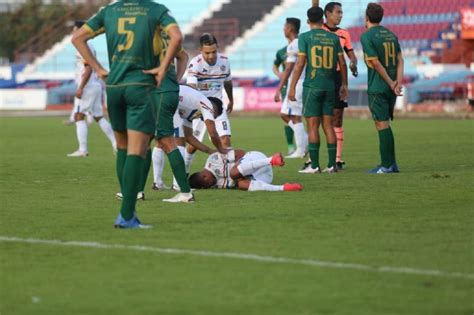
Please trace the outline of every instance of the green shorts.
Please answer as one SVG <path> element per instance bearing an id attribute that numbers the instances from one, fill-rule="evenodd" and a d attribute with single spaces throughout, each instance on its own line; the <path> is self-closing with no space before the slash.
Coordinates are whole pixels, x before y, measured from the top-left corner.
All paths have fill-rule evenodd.
<path id="1" fill-rule="evenodd" d="M 392 93 L 386 93 L 374 94 L 368 93 L 369 106 L 372 116 L 375 121 L 386 121 L 393 120 L 393 116 L 396 100 L 396 95 Z"/>
<path id="2" fill-rule="evenodd" d="M 163 92 L 159 93 L 155 93 L 157 113 L 156 123 L 155 138 L 159 139 L 162 138 L 172 136 L 174 135 L 174 131 L 173 117 L 178 107 L 179 101 L 179 92 Z"/>
<path id="3" fill-rule="evenodd" d="M 155 131 L 155 120 L 156 115 L 155 96 L 156 87 L 149 85 L 127 85 L 118 87 L 106 87 L 107 97 L 108 111 L 113 131 L 124 132 L 129 129 L 139 131 L 148 134 L 153 134 Z"/>
<path id="4" fill-rule="evenodd" d="M 303 87 L 303 117 L 320 117 L 324 115 L 327 116 L 332 116 L 334 107 L 336 102 L 335 94 L 333 90 L 319 90 L 306 87 Z"/>

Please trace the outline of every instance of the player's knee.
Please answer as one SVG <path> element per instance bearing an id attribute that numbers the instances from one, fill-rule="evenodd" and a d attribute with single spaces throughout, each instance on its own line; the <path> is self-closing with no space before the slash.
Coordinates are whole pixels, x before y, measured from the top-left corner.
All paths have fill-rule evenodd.
<path id="1" fill-rule="evenodd" d="M 74 118 L 74 120 L 77 121 L 75 122 L 80 121 L 85 119 L 85 115 L 82 113 L 75 113 Z"/>
<path id="2" fill-rule="evenodd" d="M 230 177 L 234 180 L 235 180 L 242 177 L 242 176 L 239 171 L 237 166 L 235 166 L 231 168 L 230 173 Z"/>

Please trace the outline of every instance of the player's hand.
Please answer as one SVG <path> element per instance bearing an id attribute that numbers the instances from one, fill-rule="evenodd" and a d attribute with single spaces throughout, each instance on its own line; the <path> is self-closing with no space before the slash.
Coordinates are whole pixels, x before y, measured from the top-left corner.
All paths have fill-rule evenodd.
<path id="1" fill-rule="evenodd" d="M 82 88 L 78 88 L 76 91 L 75 96 L 76 98 L 80 99 L 82 98 L 83 90 Z"/>
<path id="2" fill-rule="evenodd" d="M 348 89 L 347 85 L 342 85 L 339 91 L 339 96 L 340 100 L 346 100 L 348 96 Z"/>
<path id="3" fill-rule="evenodd" d="M 229 101 L 228 105 L 227 106 L 227 113 L 230 114 L 233 110 L 233 101 Z"/>
<path id="4" fill-rule="evenodd" d="M 106 70 L 102 68 L 96 71 L 97 75 L 101 80 L 106 81 L 107 77 L 108 79 L 109 72 Z"/>
<path id="5" fill-rule="evenodd" d="M 403 96 L 402 90 L 402 86 L 396 81 L 395 81 L 393 86 L 391 86 L 392 90 L 393 91 L 395 95 L 399 96 Z"/>
<path id="6" fill-rule="evenodd" d="M 143 73 L 153 75 L 155 78 L 157 87 L 160 87 L 161 83 L 165 77 L 166 73 L 166 69 L 160 66 L 160 67 L 155 68 L 148 70 L 143 70 Z"/>
<path id="7" fill-rule="evenodd" d="M 350 66 L 349 67 L 351 71 L 353 76 L 356 77 L 358 76 L 358 72 L 357 65 L 356 63 L 350 63 Z"/>
<path id="8" fill-rule="evenodd" d="M 296 96 L 295 89 L 291 88 L 290 88 L 288 92 L 288 100 L 293 101 L 291 102 L 295 102 L 296 100 Z"/>
<path id="9" fill-rule="evenodd" d="M 274 96 L 274 101 L 276 102 L 280 102 L 281 100 L 281 94 L 279 89 L 278 88 Z"/>
<path id="10" fill-rule="evenodd" d="M 210 155 L 217 152 L 217 150 L 209 148 L 210 149 L 206 152 Z"/>

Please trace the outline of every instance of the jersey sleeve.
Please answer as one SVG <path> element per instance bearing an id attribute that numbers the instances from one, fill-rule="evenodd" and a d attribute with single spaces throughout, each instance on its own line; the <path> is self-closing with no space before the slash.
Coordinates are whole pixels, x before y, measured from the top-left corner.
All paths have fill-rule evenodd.
<path id="1" fill-rule="evenodd" d="M 395 49 L 398 56 L 398 53 L 401 53 L 401 48 L 397 37 L 397 40 L 395 42 Z"/>
<path id="2" fill-rule="evenodd" d="M 296 63 L 297 61 L 298 51 L 298 47 L 292 42 L 289 46 L 288 44 L 287 53 L 287 63 Z"/>
<path id="3" fill-rule="evenodd" d="M 191 62 L 189 66 L 188 67 L 187 81 L 185 82 L 188 84 L 192 84 L 197 85 L 198 83 L 198 79 L 197 75 L 198 73 L 198 65 L 196 61 L 197 60 L 191 60 Z"/>
<path id="4" fill-rule="evenodd" d="M 160 27 L 163 31 L 167 33 L 169 29 L 170 28 L 175 25 L 177 25 L 177 23 L 175 19 L 167 7 L 163 6 L 164 10 L 164 12 L 160 17 L 159 21 L 160 25 Z"/>
<path id="5" fill-rule="evenodd" d="M 279 67 L 283 62 L 283 61 L 280 57 L 280 55 L 278 51 L 275 56 L 275 58 L 273 64 L 277 67 Z"/>
<path id="6" fill-rule="evenodd" d="M 232 79 L 231 68 L 230 63 L 227 59 L 226 65 L 227 63 L 227 72 L 225 80 L 224 80 L 225 82 L 232 81 Z"/>
<path id="7" fill-rule="evenodd" d="M 206 99 L 206 102 L 202 101 L 201 100 L 199 104 L 201 111 L 202 117 L 204 121 L 209 120 L 214 121 L 214 113 L 212 107 L 212 105 L 209 100 L 208 102 Z"/>
<path id="8" fill-rule="evenodd" d="M 378 59 L 378 56 L 374 46 L 373 47 L 373 43 L 370 40 L 367 35 L 367 33 L 366 33 L 361 36 L 361 42 L 366 60 L 371 60 Z"/>
<path id="9" fill-rule="evenodd" d="M 353 49 L 350 33 L 347 31 L 345 31 L 345 43 L 343 48 L 346 53 L 347 53 L 354 50 Z"/>
<path id="10" fill-rule="evenodd" d="M 307 43 L 304 39 L 303 37 L 299 37 L 298 40 L 298 55 L 307 55 Z"/>
<path id="11" fill-rule="evenodd" d="M 185 127 L 187 127 L 192 129 L 193 128 L 193 124 L 192 121 L 188 121 L 188 120 L 181 117 L 180 117 L 182 124 Z"/>
<path id="12" fill-rule="evenodd" d="M 101 34 L 105 32 L 105 21 L 104 23 L 105 17 L 105 7 L 102 7 L 99 11 L 86 22 L 86 23 L 81 27 L 86 29 L 93 34 L 94 37 Z"/>

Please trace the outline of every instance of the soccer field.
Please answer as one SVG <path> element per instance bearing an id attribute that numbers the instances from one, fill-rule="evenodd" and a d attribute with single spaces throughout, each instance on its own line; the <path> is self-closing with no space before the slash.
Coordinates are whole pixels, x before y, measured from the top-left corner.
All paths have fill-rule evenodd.
<path id="1" fill-rule="evenodd" d="M 76 149 L 75 128 L 62 126 L 59 118 L 0 118 L 0 194 L 1 215 L 0 229 L 0 314 L 376 314 L 474 314 L 474 229 L 472 188 L 474 184 L 473 140 L 474 122 L 470 120 L 398 120 L 393 123 L 400 174 L 369 175 L 365 172 L 379 163 L 377 134 L 370 120 L 349 120 L 345 122 L 346 138 L 344 151 L 347 169 L 337 174 L 304 175 L 296 173 L 303 161 L 287 160 L 285 167 L 274 169 L 274 183 L 299 182 L 304 185 L 304 192 L 197 191 L 195 204 L 166 204 L 160 199 L 172 197 L 174 192 L 156 192 L 151 190 L 152 176 L 147 183 L 146 200 L 137 204 L 142 222 L 155 226 L 150 230 L 117 230 L 112 226 L 121 204 L 113 198 L 118 189 L 112 148 L 96 124 L 89 129 L 89 158 L 67 159 L 66 154 Z M 234 147 L 271 153 L 286 150 L 282 124 L 277 118 L 239 117 L 232 120 Z M 199 153 L 192 170 L 200 169 L 206 157 Z M 164 169 L 168 185 L 171 177 L 168 164 Z M 321 160 L 324 166 L 328 158 L 323 148 Z"/>

